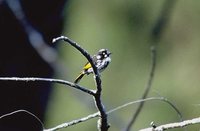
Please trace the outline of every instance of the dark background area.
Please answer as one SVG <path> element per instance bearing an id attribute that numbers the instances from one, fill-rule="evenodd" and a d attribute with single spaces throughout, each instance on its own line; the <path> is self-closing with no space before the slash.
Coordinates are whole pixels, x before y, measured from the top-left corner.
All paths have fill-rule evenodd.
<path id="1" fill-rule="evenodd" d="M 32 46 L 28 39 L 28 35 L 25 31 L 25 28 L 16 17 L 5 1 L 0 3 L 0 37 L 1 41 L 0 54 L 0 76 L 3 77 L 52 77 L 54 70 L 46 63 Z M 38 82 L 25 83 L 23 82 L 2 82 L 1 80 L 0 85 L 1 90 L 0 93 L 0 100 L 1 106 L 0 111 L 0 115 L 6 114 L 16 110 L 23 109 L 31 112 L 37 116 L 43 121 L 49 95 L 50 91 L 50 83 Z M 33 26 L 35 29 L 41 33 L 47 43 L 50 45 L 52 37 L 59 36 L 62 30 L 63 24 L 62 12 L 64 4 L 64 0 L 59 1 L 53 0 L 45 0 L 41 1 L 37 0 L 22 0 L 21 5 L 27 20 L 29 24 Z M 12 130 L 19 131 L 25 130 L 24 131 L 30 130 L 36 131 L 41 129 L 41 125 L 32 117 L 24 113 L 20 113 L 0 120 L 0 130 L 8 131 Z M 48 2 L 48 8 L 46 5 Z"/>

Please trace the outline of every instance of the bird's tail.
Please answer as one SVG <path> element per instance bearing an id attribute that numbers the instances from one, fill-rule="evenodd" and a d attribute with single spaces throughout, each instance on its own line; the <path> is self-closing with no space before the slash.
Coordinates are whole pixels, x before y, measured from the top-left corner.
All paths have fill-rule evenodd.
<path id="1" fill-rule="evenodd" d="M 75 80 L 74 82 L 75 84 L 79 83 L 79 82 L 85 74 L 84 71 L 82 71 Z"/>

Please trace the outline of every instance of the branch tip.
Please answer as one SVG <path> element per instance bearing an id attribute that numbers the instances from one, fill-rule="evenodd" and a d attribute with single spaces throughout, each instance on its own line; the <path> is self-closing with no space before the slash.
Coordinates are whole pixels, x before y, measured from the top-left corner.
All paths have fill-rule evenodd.
<path id="1" fill-rule="evenodd" d="M 65 40 L 70 39 L 68 37 L 64 36 L 59 36 L 61 37 L 57 37 L 52 39 L 52 43 L 55 43 L 60 40 Z"/>

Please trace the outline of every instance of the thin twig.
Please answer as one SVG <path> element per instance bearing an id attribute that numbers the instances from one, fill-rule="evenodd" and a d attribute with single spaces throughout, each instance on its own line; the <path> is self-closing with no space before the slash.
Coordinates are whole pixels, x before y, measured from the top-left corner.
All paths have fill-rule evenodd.
<path id="1" fill-rule="evenodd" d="M 100 128 L 99 130 L 103 131 L 107 131 L 109 127 L 109 124 L 108 124 L 106 111 L 101 99 L 101 93 L 102 89 L 101 84 L 101 80 L 100 76 L 99 71 L 96 66 L 92 58 L 92 57 L 87 51 L 80 47 L 80 45 L 75 42 L 67 37 L 63 36 L 55 38 L 54 38 L 52 42 L 54 43 L 58 41 L 59 40 L 63 40 L 67 42 L 78 50 L 81 54 L 85 56 L 85 57 L 91 65 L 93 70 L 96 86 L 97 90 L 96 89 L 96 93 L 93 94 L 95 101 L 96 106 L 98 109 L 99 110 L 101 119 L 100 118 L 100 123 L 98 123 L 98 124 Z"/>
<path id="2" fill-rule="evenodd" d="M 162 131 L 170 129 L 178 128 L 182 128 L 187 126 L 196 124 L 200 124 L 200 117 L 196 118 L 190 120 L 186 120 L 181 122 L 172 123 L 161 125 L 155 128 L 152 127 L 144 129 L 138 130 L 141 131 Z"/>
<path id="3" fill-rule="evenodd" d="M 181 121 L 183 120 L 182 115 L 178 108 L 171 102 L 166 98 L 164 97 L 151 97 L 149 98 L 142 99 L 134 101 L 133 101 L 117 107 L 107 112 L 109 114 L 115 111 L 125 107 L 133 104 L 140 103 L 148 101 L 157 100 L 162 101 L 168 104 L 175 110 L 178 115 L 178 116 Z"/>
<path id="4" fill-rule="evenodd" d="M 43 130 L 44 131 L 55 131 L 61 129 L 66 128 L 70 126 L 75 125 L 79 123 L 84 122 L 93 118 L 101 116 L 99 114 L 99 112 L 93 114 L 86 116 L 88 117 L 79 118 L 81 119 L 74 120 L 70 122 L 64 123 L 52 128 Z"/>
<path id="5" fill-rule="evenodd" d="M 156 67 L 156 50 L 154 46 L 151 48 L 151 50 L 152 62 L 150 72 L 148 81 L 144 92 L 141 99 L 145 99 L 147 96 L 150 90 L 154 76 L 155 71 Z M 143 106 L 144 106 L 144 102 L 141 102 L 136 110 L 136 111 L 129 123 L 126 128 L 125 131 L 129 131 L 133 124 L 136 120 L 138 116 L 141 111 Z"/>
<path id="6" fill-rule="evenodd" d="M 162 10 L 160 15 L 154 26 L 151 31 L 152 49 L 152 61 L 151 70 L 149 75 L 149 79 L 148 80 L 147 85 L 144 92 L 142 96 L 143 99 L 146 98 L 149 92 L 151 87 L 154 74 L 156 62 L 156 52 L 155 50 L 156 46 L 161 38 L 161 37 L 169 19 L 170 15 L 172 11 L 172 7 L 174 6 L 175 0 L 166 0 L 163 6 L 163 10 Z M 128 124 L 125 130 L 125 131 L 129 131 L 135 122 L 137 118 L 141 111 L 144 104 L 142 101 L 138 107 L 136 110 L 136 111 Z"/>
<path id="7" fill-rule="evenodd" d="M 8 117 L 15 114 L 20 113 L 28 113 L 26 114 L 30 115 L 36 119 L 41 125 L 44 130 L 44 126 L 42 122 L 37 116 L 30 112 L 26 110 L 20 109 L 22 110 L 17 110 L 6 114 L 1 116 L 0 115 L 0 119 L 2 119 L 6 117 Z"/>
<path id="8" fill-rule="evenodd" d="M 140 103 L 146 101 L 150 101 L 155 100 L 162 101 L 168 104 L 175 110 L 178 115 L 179 119 L 182 120 L 182 115 L 176 106 L 166 98 L 162 97 L 151 97 L 149 98 L 143 99 L 129 102 L 120 106 L 117 107 L 108 111 L 107 114 L 110 114 L 121 109 L 131 105 L 134 104 Z M 64 123 L 52 128 L 46 129 L 43 131 L 55 131 L 60 129 L 69 127 L 70 126 L 75 125 L 79 123 L 87 121 L 93 118 L 98 117 L 100 116 L 99 112 L 96 112 L 96 113 L 88 115 L 88 116 L 75 120 L 72 120 L 74 121 Z"/>
<path id="9" fill-rule="evenodd" d="M 27 82 L 36 81 L 49 82 L 56 83 L 60 84 L 67 85 L 74 88 L 82 91 L 88 94 L 93 95 L 94 95 L 94 92 L 93 91 L 81 86 L 68 81 L 63 80 L 59 79 L 44 78 L 32 77 L 23 77 L 25 78 L 19 77 L 0 77 L 0 81 L 18 81 Z"/>

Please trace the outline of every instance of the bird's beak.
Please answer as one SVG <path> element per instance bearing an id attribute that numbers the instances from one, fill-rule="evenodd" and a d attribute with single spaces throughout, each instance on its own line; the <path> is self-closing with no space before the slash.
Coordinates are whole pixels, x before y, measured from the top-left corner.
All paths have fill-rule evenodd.
<path id="1" fill-rule="evenodd" d="M 112 53 L 110 51 L 108 55 L 111 55 Z"/>

